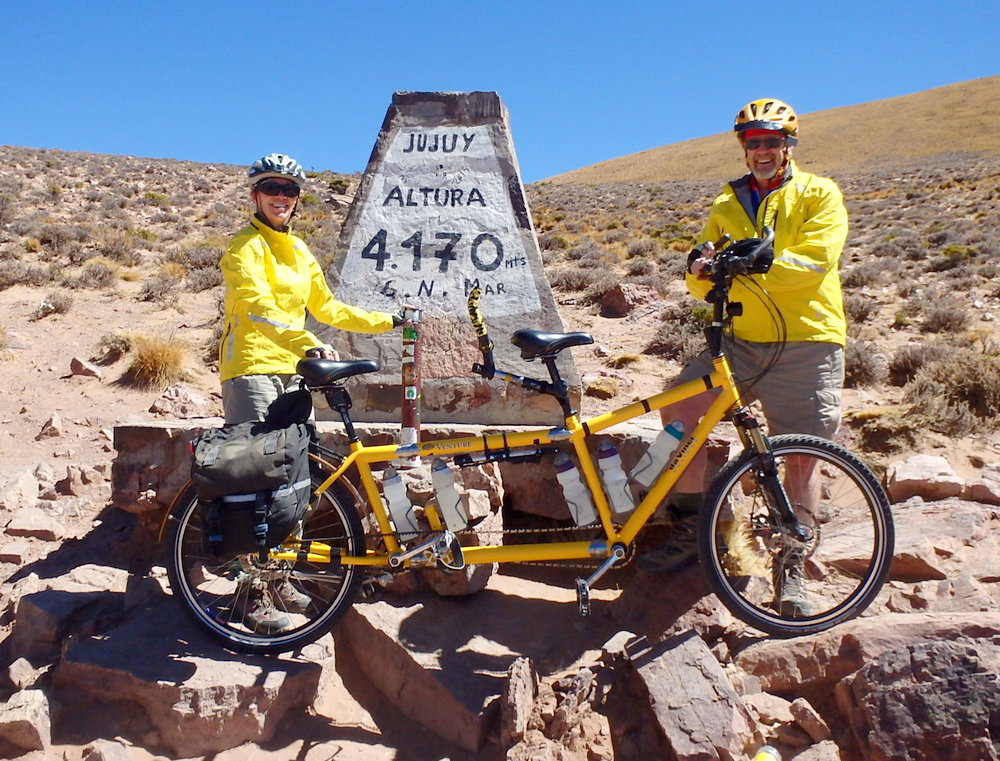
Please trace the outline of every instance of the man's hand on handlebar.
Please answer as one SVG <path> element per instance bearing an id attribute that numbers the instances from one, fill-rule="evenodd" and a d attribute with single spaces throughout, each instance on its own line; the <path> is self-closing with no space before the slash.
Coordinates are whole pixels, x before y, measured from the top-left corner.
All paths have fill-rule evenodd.
<path id="1" fill-rule="evenodd" d="M 700 280 L 706 280 L 710 278 L 710 266 L 716 254 L 715 246 L 712 242 L 707 241 L 694 248 L 690 253 L 688 259 L 688 273 Z"/>

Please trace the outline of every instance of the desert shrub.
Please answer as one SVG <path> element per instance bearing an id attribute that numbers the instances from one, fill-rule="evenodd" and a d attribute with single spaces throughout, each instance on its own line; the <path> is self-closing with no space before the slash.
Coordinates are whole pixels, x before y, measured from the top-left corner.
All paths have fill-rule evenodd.
<path id="1" fill-rule="evenodd" d="M 638 257 L 648 257 L 654 255 L 660 248 L 659 244 L 655 241 L 648 238 L 630 241 L 626 247 L 627 256 L 631 259 Z"/>
<path id="2" fill-rule="evenodd" d="M 656 268 L 655 264 L 649 259 L 641 258 L 629 260 L 626 265 L 626 271 L 628 275 L 633 276 L 651 275 L 655 272 Z"/>
<path id="3" fill-rule="evenodd" d="M 881 367 L 875 346 L 869 342 L 848 338 L 845 350 L 845 378 L 844 385 L 848 388 L 861 388 L 874 385 L 881 379 Z"/>
<path id="4" fill-rule="evenodd" d="M 49 268 L 38 265 L 32 265 L 17 260 L 4 264 L 0 271 L 0 290 L 16 285 L 22 285 L 41 286 L 49 283 L 52 278 L 52 272 Z"/>
<path id="5" fill-rule="evenodd" d="M 98 364 L 107 365 L 112 364 L 120 359 L 132 350 L 133 338 L 131 334 L 110 333 L 102 336 L 96 348 L 96 353 L 91 359 Z"/>
<path id="6" fill-rule="evenodd" d="M 844 294 L 844 305 L 845 313 L 849 322 L 859 324 L 868 320 L 873 314 L 877 313 L 880 304 L 873 298 L 860 294 L 848 292 Z"/>
<path id="7" fill-rule="evenodd" d="M 565 267 L 552 271 L 548 274 L 550 285 L 554 288 L 562 291 L 575 292 L 584 290 L 590 285 L 593 279 L 593 269 L 581 267 Z"/>
<path id="8" fill-rule="evenodd" d="M 141 257 L 132 239 L 128 236 L 118 231 L 108 230 L 103 233 L 97 247 L 98 252 L 112 261 L 125 266 L 134 266 L 141 261 Z"/>
<path id="9" fill-rule="evenodd" d="M 16 215 L 16 204 L 11 196 L 4 194 L 0 194 L 0 226 L 8 224 L 12 222 Z"/>
<path id="10" fill-rule="evenodd" d="M 600 276 L 595 280 L 592 274 L 590 284 L 586 287 L 581 295 L 578 299 L 578 303 L 585 305 L 599 303 L 607 293 L 620 284 L 620 279 L 612 273 L 606 273 Z"/>
<path id="11" fill-rule="evenodd" d="M 662 357 L 666 359 L 682 361 L 698 353 L 704 347 L 703 330 L 706 324 L 700 313 L 683 304 L 676 304 L 666 307 L 661 314 L 662 324 L 643 351 L 644 354 Z"/>
<path id="12" fill-rule="evenodd" d="M 958 298 L 945 297 L 926 307 L 920 328 L 921 332 L 946 333 L 958 333 L 965 329 L 972 322 L 972 314 L 968 305 Z"/>
<path id="13" fill-rule="evenodd" d="M 94 257 L 86 262 L 81 269 L 77 284 L 83 287 L 97 289 L 109 286 L 115 279 L 119 269 L 115 263 L 104 257 Z"/>
<path id="14" fill-rule="evenodd" d="M 188 290 L 195 292 L 201 292 L 223 284 L 223 277 L 220 269 L 213 267 L 197 269 L 188 274 L 185 282 Z"/>
<path id="15" fill-rule="evenodd" d="M 566 252 L 566 257 L 572 261 L 594 265 L 609 257 L 609 252 L 589 238 L 583 238 Z"/>
<path id="16" fill-rule="evenodd" d="M 144 389 L 164 389 L 171 384 L 183 378 L 186 355 L 184 347 L 172 337 L 137 335 L 132 340 L 131 361 L 122 379 L 125 384 Z"/>
<path id="17" fill-rule="evenodd" d="M 541 251 L 556 251 L 568 249 L 571 243 L 564 237 L 554 233 L 544 233 L 538 237 L 539 247 Z"/>
<path id="18" fill-rule="evenodd" d="M 342 195 L 346 193 L 350 185 L 350 179 L 346 177 L 336 177 L 328 180 L 328 188 L 331 193 Z"/>
<path id="19" fill-rule="evenodd" d="M 632 354 L 626 354 L 613 357 L 609 357 L 604 364 L 613 369 L 622 369 L 628 367 L 641 361 L 640 355 Z"/>
<path id="20" fill-rule="evenodd" d="M 906 389 L 908 402 L 912 404 L 911 413 L 932 429 L 951 436 L 964 436 L 976 430 L 994 430 L 1000 426 L 1000 359 L 986 356 L 968 349 L 956 348 L 941 359 L 922 366 Z"/>
<path id="21" fill-rule="evenodd" d="M 52 314 L 64 314 L 71 310 L 73 302 L 73 296 L 65 291 L 52 291 L 47 294 L 45 298 L 41 301 L 32 314 L 31 319 L 38 320 Z"/>
<path id="22" fill-rule="evenodd" d="M 181 279 L 172 274 L 158 272 L 146 280 L 143 284 L 138 297 L 140 301 L 158 302 L 162 301 L 176 289 L 179 284 Z"/>
<path id="23" fill-rule="evenodd" d="M 904 386 L 913 380 L 920 369 L 926 365 L 944 360 L 952 352 L 952 347 L 942 342 L 907 344 L 895 352 L 889 361 L 887 367 L 890 383 L 895 386 Z"/>
<path id="24" fill-rule="evenodd" d="M 881 278 L 886 265 L 876 261 L 868 261 L 857 264 L 845 270 L 841 274 L 841 280 L 842 286 L 846 289 L 860 288 L 866 286 L 872 286 L 878 284 Z"/>

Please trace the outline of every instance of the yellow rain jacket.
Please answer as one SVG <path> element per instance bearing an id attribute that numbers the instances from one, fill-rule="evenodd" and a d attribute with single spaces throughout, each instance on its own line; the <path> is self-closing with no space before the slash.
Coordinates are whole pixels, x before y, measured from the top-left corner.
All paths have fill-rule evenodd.
<path id="1" fill-rule="evenodd" d="M 760 236 L 765 224 L 775 230 L 774 261 L 769 273 L 747 276 L 761 289 L 767 292 L 784 319 L 787 329 L 787 340 L 827 342 L 846 345 L 846 327 L 839 273 L 839 260 L 847 237 L 848 219 L 841 192 L 833 180 L 801 171 L 792 162 L 783 185 L 769 193 L 761 203 L 755 218 L 751 216 L 749 175 L 728 184 L 714 202 L 698 242 L 716 241 L 727 233 L 735 240 Z M 782 340 L 767 304 L 738 278 L 732 287 L 730 299 L 743 304 L 743 314 L 733 319 L 734 336 L 748 341 L 771 342 Z M 710 282 L 687 275 L 687 287 L 694 297 L 702 301 L 710 289 Z"/>
<path id="2" fill-rule="evenodd" d="M 380 333 L 393 329 L 392 314 L 368 311 L 339 302 L 333 297 L 318 263 L 303 241 L 292 234 L 276 231 L 255 218 L 234 236 L 220 262 L 225 284 L 225 324 L 220 346 L 220 380 L 251 374 L 293 374 L 298 361 L 308 349 L 321 345 L 321 341 L 305 328 L 306 309 L 319 321 L 344 330 L 363 333 Z"/>

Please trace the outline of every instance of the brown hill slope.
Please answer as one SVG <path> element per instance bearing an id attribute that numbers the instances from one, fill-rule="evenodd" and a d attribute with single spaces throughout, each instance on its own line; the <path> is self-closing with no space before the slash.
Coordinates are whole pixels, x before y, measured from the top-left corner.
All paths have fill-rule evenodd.
<path id="1" fill-rule="evenodd" d="M 802 140 L 796 151 L 797 159 L 811 170 L 824 173 L 867 170 L 909 163 L 916 159 L 947 152 L 962 152 L 1000 156 L 1000 130 L 996 127 L 1000 112 L 1000 75 L 950 85 L 895 98 L 804 114 L 801 120 Z M 547 182 L 562 183 L 653 182 L 669 180 L 726 179 L 740 172 L 743 164 L 730 131 L 652 149 L 602 162 L 550 178 Z"/>

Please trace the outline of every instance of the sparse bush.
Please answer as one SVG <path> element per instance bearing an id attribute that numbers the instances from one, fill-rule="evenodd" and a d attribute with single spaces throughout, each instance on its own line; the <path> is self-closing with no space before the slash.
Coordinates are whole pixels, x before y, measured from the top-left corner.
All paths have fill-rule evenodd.
<path id="1" fill-rule="evenodd" d="M 593 280 L 593 270 L 589 268 L 577 267 L 565 267 L 554 271 L 549 274 L 550 285 L 555 289 L 571 292 L 581 291 L 587 288 Z"/>
<path id="2" fill-rule="evenodd" d="M 959 299 L 953 298 L 946 298 L 936 302 L 927 308 L 920 328 L 921 332 L 946 333 L 957 333 L 967 328 L 971 322 L 972 315 L 968 305 Z"/>
<path id="3" fill-rule="evenodd" d="M 182 345 L 172 337 L 137 335 L 132 340 L 132 358 L 122 382 L 143 389 L 164 389 L 171 384 L 183 378 L 186 353 Z"/>
<path id="4" fill-rule="evenodd" d="M 115 279 L 119 269 L 115 263 L 104 257 L 94 257 L 83 264 L 78 282 L 82 287 L 98 289 L 109 286 Z"/>
<path id="5" fill-rule="evenodd" d="M 185 281 L 188 289 L 193 292 L 199 292 L 223 285 L 223 277 L 220 269 L 214 267 L 212 268 L 204 268 L 195 270 L 188 275 Z"/>
<path id="6" fill-rule="evenodd" d="M 97 248 L 98 252 L 112 261 L 125 266 L 134 266 L 140 262 L 141 258 L 132 239 L 118 231 L 107 231 L 101 238 Z"/>
<path id="7" fill-rule="evenodd" d="M 661 315 L 662 325 L 642 353 L 681 362 L 698 353 L 705 346 L 702 334 L 705 324 L 700 312 L 682 304 L 675 304 L 666 308 Z"/>
<path id="8" fill-rule="evenodd" d="M 620 278 L 611 273 L 598 274 L 598 279 L 595 280 L 592 273 L 590 284 L 586 288 L 578 300 L 579 304 L 599 304 L 607 293 L 620 284 Z"/>
<path id="9" fill-rule="evenodd" d="M 843 271 L 841 275 L 841 280 L 842 286 L 846 289 L 852 289 L 875 285 L 880 282 L 885 266 L 883 263 L 875 261 L 863 262 Z"/>
<path id="10" fill-rule="evenodd" d="M 55 291 L 47 294 L 35 310 L 31 319 L 38 320 L 52 314 L 65 314 L 71 309 L 73 302 L 73 298 L 71 294 L 63 291 Z"/>
<path id="11" fill-rule="evenodd" d="M 849 292 L 844 294 L 844 305 L 845 313 L 849 323 L 853 323 L 858 324 L 866 322 L 873 314 L 877 313 L 879 306 L 878 302 L 873 298 L 860 294 Z"/>
<path id="12" fill-rule="evenodd" d="M 660 248 L 656 241 L 648 238 L 637 240 L 633 240 L 628 243 L 626 249 L 627 256 L 631 259 L 639 257 L 648 257 L 654 255 Z"/>
<path id="13" fill-rule="evenodd" d="M 554 251 L 569 249 L 569 241 L 561 235 L 550 233 L 544 233 L 538 237 L 538 243 L 541 251 Z"/>
<path id="14" fill-rule="evenodd" d="M 143 284 L 138 297 L 140 301 L 158 302 L 162 301 L 176 289 L 180 283 L 180 279 L 173 274 L 157 273 L 146 280 Z"/>
<path id="15" fill-rule="evenodd" d="M 844 385 L 848 388 L 861 388 L 873 385 L 881 379 L 882 369 L 874 345 L 866 341 L 856 340 L 848 338 L 845 350 L 845 378 Z"/>
<path id="16" fill-rule="evenodd" d="M 609 367 L 613 369 L 620 369 L 628 367 L 641 361 L 640 355 L 632 354 L 627 354 L 609 358 L 604 363 Z"/>
<path id="17" fill-rule="evenodd" d="M 111 333 L 103 336 L 99 342 L 97 348 L 97 352 L 91 360 L 102 365 L 110 365 L 117 361 L 131 351 L 133 343 L 133 337 L 129 334 L 123 334 Z"/>

